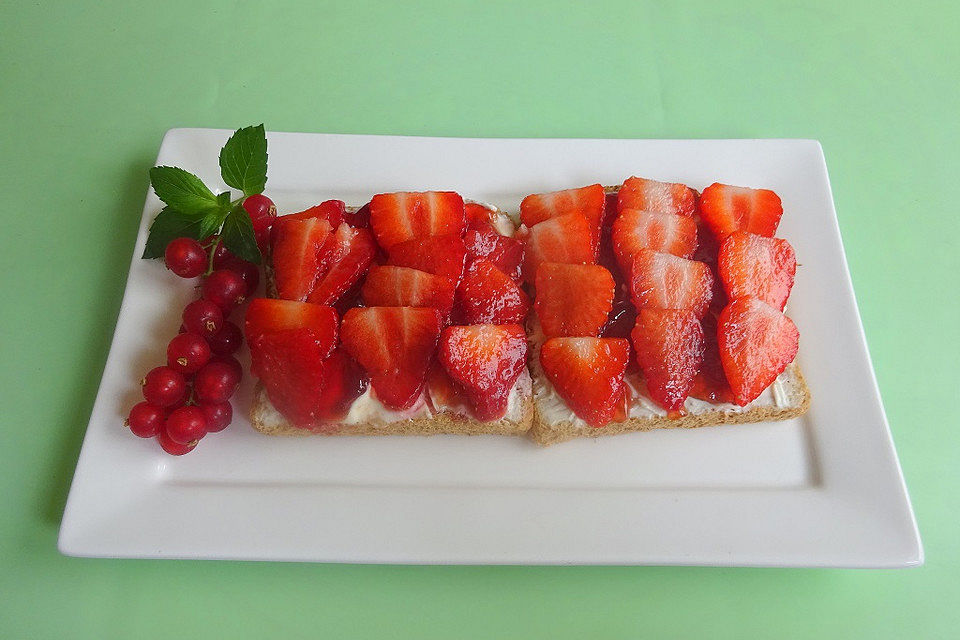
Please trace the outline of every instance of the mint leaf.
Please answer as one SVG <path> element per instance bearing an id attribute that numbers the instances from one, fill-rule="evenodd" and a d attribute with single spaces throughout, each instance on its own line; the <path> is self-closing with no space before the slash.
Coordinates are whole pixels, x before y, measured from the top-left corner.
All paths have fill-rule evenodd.
<path id="1" fill-rule="evenodd" d="M 142 258 L 147 259 L 163 257 L 168 243 L 175 238 L 184 237 L 190 237 L 198 240 L 203 238 L 202 219 L 187 215 L 168 206 L 159 213 L 151 225 L 148 237 Z"/>
<path id="2" fill-rule="evenodd" d="M 241 190 L 246 196 L 262 193 L 267 180 L 267 143 L 263 124 L 238 129 L 230 138 L 221 150 L 219 157 L 222 178 L 227 185 Z"/>
<path id="3" fill-rule="evenodd" d="M 158 166 L 150 169 L 150 177 L 151 183 L 158 197 L 169 206 L 189 216 L 200 216 L 218 208 L 218 199 L 203 183 L 198 177 L 180 168 L 167 166 Z"/>
<path id="4" fill-rule="evenodd" d="M 256 264 L 261 263 L 261 255 L 257 245 L 249 213 L 238 203 L 230 212 L 224 221 L 221 231 L 221 238 L 229 251 L 240 258 Z"/>

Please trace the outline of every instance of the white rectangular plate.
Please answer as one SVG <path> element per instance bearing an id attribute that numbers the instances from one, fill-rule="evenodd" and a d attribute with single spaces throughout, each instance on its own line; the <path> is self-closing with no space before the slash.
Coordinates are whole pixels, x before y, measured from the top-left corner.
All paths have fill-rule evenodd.
<path id="1" fill-rule="evenodd" d="M 270 133 L 268 195 L 287 213 L 333 197 L 358 205 L 383 191 L 447 189 L 515 211 L 523 195 L 591 183 L 617 184 L 630 174 L 683 182 L 700 189 L 715 181 L 775 189 L 786 209 L 779 234 L 794 245 L 801 264 L 788 311 L 802 332 L 799 359 L 813 396 L 812 409 L 802 418 L 778 423 L 662 431 L 576 441 L 541 449 L 522 438 L 478 437 L 269 438 L 253 431 L 245 417 L 252 381 L 244 381 L 234 423 L 224 433 L 208 436 L 192 454 L 173 459 L 152 442 L 135 438 L 121 426 L 125 411 L 138 399 L 138 377 L 163 360 L 163 344 L 177 331 L 179 311 L 192 294 L 191 287 L 165 270 L 161 262 L 139 260 L 149 223 L 162 206 L 152 192 L 148 195 L 115 335 L 82 449 L 61 528 L 59 546 L 63 553 L 80 556 L 205 558 L 353 562 L 444 563 L 641 564 L 892 567 L 922 564 L 921 544 L 873 374 L 845 260 L 822 150 L 813 140 L 665 140 L 465 139 Z M 222 189 L 216 157 L 229 131 L 175 128 L 166 134 L 156 163 L 183 167 Z"/>

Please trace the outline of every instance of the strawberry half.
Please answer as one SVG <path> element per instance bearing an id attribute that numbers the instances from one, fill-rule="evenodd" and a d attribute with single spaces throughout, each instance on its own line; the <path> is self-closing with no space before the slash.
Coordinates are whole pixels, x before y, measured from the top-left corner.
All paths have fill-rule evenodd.
<path id="1" fill-rule="evenodd" d="M 638 362 L 644 376 L 651 398 L 668 411 L 679 411 L 687 397 L 702 363 L 704 354 L 704 338 L 700 322 L 692 312 L 683 310 L 646 308 L 639 311 L 636 324 L 631 335 Z"/>
<path id="2" fill-rule="evenodd" d="M 684 216 L 631 209 L 625 209 L 617 216 L 612 228 L 612 240 L 614 252 L 621 269 L 628 271 L 636 252 L 643 248 L 687 258 L 692 256 L 697 246 L 697 226 L 693 218 Z"/>
<path id="3" fill-rule="evenodd" d="M 714 403 L 733 403 L 733 395 L 726 378 L 720 358 L 717 334 L 717 315 L 711 310 L 704 317 L 701 322 L 704 339 L 704 357 L 700 370 L 695 377 L 689 393 L 691 397 Z"/>
<path id="4" fill-rule="evenodd" d="M 377 241 L 382 248 L 388 250 L 395 244 L 413 239 L 442 235 L 462 235 L 465 227 L 464 202 L 456 192 L 398 192 L 394 193 L 374 195 L 370 203 L 370 223 Z"/>
<path id="5" fill-rule="evenodd" d="M 527 341 L 523 327 L 516 324 L 501 325 L 480 324 L 468 326 L 453 326 L 445 329 L 440 339 L 439 358 L 450 378 L 462 387 L 477 419 L 483 421 L 497 420 L 503 417 L 507 409 L 510 392 L 526 364 Z"/>
<path id="6" fill-rule="evenodd" d="M 366 306 L 395 306 L 430 307 L 440 310 L 445 318 L 449 316 L 454 302 L 455 288 L 450 279 L 411 268 L 386 265 L 371 267 L 360 293 Z"/>
<path id="7" fill-rule="evenodd" d="M 519 240 L 501 235 L 491 228 L 477 230 L 468 229 L 464 235 L 464 242 L 470 259 L 485 258 L 495 265 L 499 269 L 515 280 L 519 281 L 521 276 L 521 267 L 523 259 L 523 243 Z"/>
<path id="8" fill-rule="evenodd" d="M 457 291 L 456 300 L 457 324 L 519 324 L 523 322 L 529 310 L 530 303 L 528 297 L 517 283 L 487 260 L 479 259 L 471 263 Z"/>
<path id="9" fill-rule="evenodd" d="M 524 231 L 524 263 L 523 270 L 525 281 L 535 282 L 537 269 L 541 263 L 551 262 L 578 264 L 594 263 L 596 256 L 593 246 L 591 225 L 585 217 L 578 213 L 570 213 L 543 221 Z"/>
<path id="10" fill-rule="evenodd" d="M 720 248 L 718 262 L 718 272 L 726 292 L 731 299 L 750 296 L 757 297 L 782 311 L 792 289 L 797 264 L 794 250 L 787 240 L 766 237 L 742 231 L 734 231 L 724 240 Z"/>
<path id="11" fill-rule="evenodd" d="M 387 264 L 409 267 L 448 278 L 456 285 L 460 282 L 467 260 L 467 250 L 461 237 L 457 235 L 447 235 L 411 240 L 396 244 L 390 249 Z"/>
<path id="12" fill-rule="evenodd" d="M 424 386 L 426 375 L 435 351 L 442 325 L 439 312 L 430 308 L 398 307 L 351 308 L 344 316 L 341 327 L 341 339 L 345 350 L 367 370 L 377 397 L 387 408 L 402 410 L 412 407 L 420 395 Z"/>
<path id="13" fill-rule="evenodd" d="M 495 230 L 494 221 L 495 211 L 481 204 L 469 202 L 464 204 L 465 224 L 467 230 Z"/>
<path id="14" fill-rule="evenodd" d="M 721 313 L 719 318 L 718 340 L 721 361 L 737 405 L 743 406 L 757 398 L 794 359 L 798 350 L 799 333 L 794 323 L 779 310 L 756 298 L 748 297 L 733 300 Z"/>
<path id="15" fill-rule="evenodd" d="M 332 305 L 341 299 L 350 289 L 356 285 L 367 271 L 376 253 L 376 246 L 372 236 L 368 230 L 354 228 L 345 222 L 340 224 L 335 233 L 329 237 L 320 253 L 322 263 L 328 266 L 326 273 L 321 276 L 308 297 L 308 301 L 319 304 Z"/>
<path id="16" fill-rule="evenodd" d="M 543 345 L 540 354 L 540 362 L 546 376 L 561 397 L 575 414 L 594 427 L 601 427 L 610 422 L 617 412 L 619 403 L 623 404 L 625 388 L 624 376 L 630 353 L 629 340 L 619 338 L 564 337 L 548 339 Z"/>
<path id="17" fill-rule="evenodd" d="M 630 286 L 632 299 L 638 310 L 644 308 L 679 309 L 692 311 L 697 317 L 702 317 L 708 306 L 712 296 L 713 276 L 707 264 L 645 249 L 640 249 L 635 256 L 631 270 Z"/>
<path id="18" fill-rule="evenodd" d="M 271 258 L 278 297 L 289 300 L 304 301 L 311 292 L 325 267 L 320 255 L 321 249 L 331 235 L 331 225 L 325 219 L 319 218 L 296 219 L 286 220 L 284 215 L 273 224 Z"/>
<path id="19" fill-rule="evenodd" d="M 721 240 L 734 231 L 741 230 L 767 237 L 774 236 L 783 212 L 781 200 L 774 191 L 763 189 L 754 189 L 715 183 L 704 189 L 700 202 L 701 215 L 716 237 Z"/>
<path id="20" fill-rule="evenodd" d="M 522 223 L 531 228 L 535 225 L 548 219 L 572 213 L 580 213 L 589 221 L 595 238 L 599 236 L 599 231 L 603 222 L 605 207 L 605 194 L 602 184 L 593 184 L 586 187 L 529 195 L 522 200 L 520 207 L 520 216 Z"/>
<path id="21" fill-rule="evenodd" d="M 637 177 L 631 177 L 624 181 L 619 191 L 617 204 L 618 212 L 631 209 L 687 216 L 693 216 L 697 209 L 697 195 L 695 191 L 684 184 L 663 182 Z"/>
<path id="22" fill-rule="evenodd" d="M 245 315 L 244 330 L 248 344 L 253 348 L 262 336 L 297 329 L 311 331 L 320 349 L 323 358 L 327 357 L 337 344 L 338 328 L 338 317 L 336 311 L 331 307 L 295 301 L 264 298 L 257 298 L 252 300 Z"/>
<path id="23" fill-rule="evenodd" d="M 303 220 L 313 218 L 318 218 L 327 220 L 330 224 L 332 229 L 336 229 L 346 219 L 346 206 L 344 202 L 340 200 L 328 200 L 298 213 L 285 215 L 281 218 L 284 220 L 292 220 L 296 219 Z"/>
<path id="24" fill-rule="evenodd" d="M 545 263 L 540 265 L 536 278 L 536 311 L 544 334 L 547 338 L 566 336 L 597 336 L 608 319 L 615 293 L 615 280 L 607 268 L 597 265 L 581 265 L 554 263 Z"/>
<path id="25" fill-rule="evenodd" d="M 446 411 L 454 413 L 464 414 L 468 407 L 468 402 L 461 387 L 451 379 L 441 362 L 437 359 L 433 363 L 428 371 L 426 385 L 426 393 L 427 399 L 433 411 L 438 412 Z"/>

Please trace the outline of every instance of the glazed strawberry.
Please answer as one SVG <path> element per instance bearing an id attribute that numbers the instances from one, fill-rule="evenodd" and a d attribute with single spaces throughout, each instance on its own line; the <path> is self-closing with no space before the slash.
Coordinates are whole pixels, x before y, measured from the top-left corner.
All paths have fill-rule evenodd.
<path id="1" fill-rule="evenodd" d="M 377 241 L 383 249 L 388 250 L 395 244 L 417 238 L 445 235 L 462 235 L 465 227 L 464 203 L 460 196 L 453 192 L 400 192 L 375 195 L 370 204 L 370 223 Z"/>
<path id="2" fill-rule="evenodd" d="M 695 377 L 689 392 L 689 396 L 714 403 L 733 403 L 733 395 L 726 378 L 720 358 L 717 334 L 717 316 L 713 311 L 709 311 L 701 321 L 704 340 L 704 357 L 700 370 Z"/>
<path id="3" fill-rule="evenodd" d="M 595 253 L 593 248 L 590 222 L 580 213 L 570 213 L 543 221 L 529 229 L 523 228 L 524 232 L 521 236 L 525 244 L 523 274 L 527 282 L 535 282 L 537 268 L 543 263 L 552 262 L 575 264 L 595 263 Z"/>
<path id="4" fill-rule="evenodd" d="M 494 223 L 495 211 L 479 203 L 464 203 L 465 221 L 466 230 L 486 230 L 488 229 L 495 230 Z"/>
<path id="5" fill-rule="evenodd" d="M 338 333 L 338 316 L 332 307 L 302 302 L 264 298 L 256 298 L 249 304 L 244 323 L 244 330 L 248 343 L 253 347 L 264 336 L 296 329 L 310 331 L 319 347 L 321 358 L 327 357 L 336 345 Z"/>
<path id="6" fill-rule="evenodd" d="M 636 325 L 631 335 L 638 361 L 652 399 L 668 411 L 678 411 L 683 405 L 703 361 L 704 349 L 704 339 L 700 322 L 692 312 L 682 310 L 645 308 L 639 310 Z"/>
<path id="7" fill-rule="evenodd" d="M 624 271 L 628 271 L 634 257 L 639 249 L 643 248 L 689 258 L 697 247 L 697 225 L 691 217 L 630 209 L 626 209 L 619 214 L 613 224 L 612 231 L 612 244 L 618 263 Z"/>
<path id="8" fill-rule="evenodd" d="M 330 236 L 321 251 L 321 261 L 326 269 L 307 298 L 309 302 L 327 305 L 333 305 L 339 300 L 359 282 L 367 271 L 376 253 L 377 248 L 371 233 L 366 229 L 357 229 L 344 222 L 338 226 L 335 233 Z"/>
<path id="9" fill-rule="evenodd" d="M 344 221 L 346 222 L 355 228 L 370 228 L 370 210 L 369 203 L 367 203 L 355 210 L 347 210 L 344 214 Z"/>
<path id="10" fill-rule="evenodd" d="M 414 405 L 423 389 L 427 372 L 433 358 L 442 325 L 440 314 L 435 309 L 406 307 L 370 307 L 351 309 L 344 315 L 341 328 L 342 343 L 347 352 L 366 369 L 377 397 L 386 407 L 396 410 L 408 409 Z"/>
<path id="11" fill-rule="evenodd" d="M 523 243 L 517 239 L 501 235 L 492 228 L 478 230 L 468 229 L 464 235 L 464 243 L 467 249 L 469 259 L 485 258 L 495 265 L 499 269 L 515 280 L 519 281 L 521 276 L 521 267 L 523 259 Z"/>
<path id="12" fill-rule="evenodd" d="M 700 202 L 701 215 L 716 237 L 721 240 L 734 231 L 741 230 L 771 238 L 775 233 L 783 212 L 781 200 L 775 192 L 764 189 L 754 189 L 715 183 L 704 189 Z"/>
<path id="13" fill-rule="evenodd" d="M 554 263 L 545 263 L 540 265 L 536 278 L 536 308 L 542 331 L 547 338 L 566 336 L 597 336 L 608 319 L 615 293 L 615 280 L 607 268 L 597 265 L 581 265 Z"/>
<path id="14" fill-rule="evenodd" d="M 438 359 L 433 362 L 428 372 L 426 384 L 426 395 L 431 408 L 436 412 L 447 411 L 464 414 L 469 410 L 465 394 L 461 387 L 451 379 L 442 363 Z"/>
<path id="15" fill-rule="evenodd" d="M 340 200 L 328 200 L 298 213 L 285 215 L 282 219 L 285 220 L 318 218 L 327 220 L 332 229 L 337 229 L 345 219 L 346 213 L 346 206 L 344 202 Z"/>
<path id="16" fill-rule="evenodd" d="M 630 287 L 632 299 L 638 310 L 642 308 L 683 309 L 693 311 L 696 316 L 701 317 L 709 305 L 712 294 L 713 276 L 707 264 L 668 254 L 655 252 L 647 249 L 640 249 L 635 256 L 631 271 Z"/>
<path id="17" fill-rule="evenodd" d="M 454 302 L 455 289 L 453 283 L 447 278 L 411 268 L 386 265 L 371 267 L 360 293 L 366 306 L 395 306 L 430 307 L 440 310 L 445 318 L 449 316 Z"/>
<path id="18" fill-rule="evenodd" d="M 757 297 L 782 311 L 793 285 L 796 268 L 796 258 L 793 248 L 786 240 L 766 237 L 742 231 L 734 231 L 724 240 L 720 248 L 718 262 L 718 272 L 726 292 L 731 299 L 750 296 Z"/>
<path id="19" fill-rule="evenodd" d="M 540 354 L 540 363 L 546 376 L 559 394 L 574 413 L 593 427 L 601 427 L 610 422 L 618 411 L 618 403 L 622 403 L 625 389 L 624 376 L 630 352 L 630 345 L 627 339 L 584 337 L 549 338 L 543 345 Z"/>
<path id="20" fill-rule="evenodd" d="M 290 300 L 304 301 L 313 289 L 325 265 L 321 262 L 320 251 L 331 234 L 331 226 L 325 219 L 313 218 L 301 220 L 285 220 L 281 217 L 273 225 L 271 258 L 278 297 Z"/>
<path id="21" fill-rule="evenodd" d="M 798 349 L 799 333 L 794 323 L 779 310 L 756 298 L 748 297 L 735 299 L 721 312 L 718 323 L 718 340 L 721 361 L 737 405 L 743 406 L 757 398 L 795 358 Z"/>
<path id="22" fill-rule="evenodd" d="M 388 264 L 408 267 L 446 277 L 455 284 L 459 283 L 467 262 L 467 250 L 461 237 L 454 235 L 446 235 L 411 240 L 394 245 L 389 252 Z"/>
<path id="23" fill-rule="evenodd" d="M 580 213 L 588 220 L 594 233 L 598 233 L 603 223 L 606 199 L 603 187 L 599 184 L 593 184 L 585 187 L 539 194 L 528 195 L 522 201 L 520 207 L 520 215 L 522 223 L 531 228 L 535 225 L 548 219 L 571 213 Z"/>
<path id="24" fill-rule="evenodd" d="M 445 329 L 440 339 L 439 358 L 450 378 L 462 388 L 477 419 L 483 421 L 497 420 L 503 417 L 507 409 L 509 396 L 514 384 L 526 365 L 527 340 L 523 327 L 516 324 L 501 325 L 479 324 L 467 326 L 453 326 Z"/>
<path id="25" fill-rule="evenodd" d="M 487 260 L 479 259 L 471 263 L 457 291 L 456 300 L 456 316 L 458 324 L 518 324 L 523 322 L 529 310 L 530 302 L 527 296 L 517 283 Z"/>
<path id="26" fill-rule="evenodd" d="M 688 216 L 693 216 L 697 209 L 697 195 L 695 191 L 683 184 L 662 182 L 638 177 L 630 177 L 624 182 L 619 191 L 618 198 L 618 212 L 631 209 Z"/>

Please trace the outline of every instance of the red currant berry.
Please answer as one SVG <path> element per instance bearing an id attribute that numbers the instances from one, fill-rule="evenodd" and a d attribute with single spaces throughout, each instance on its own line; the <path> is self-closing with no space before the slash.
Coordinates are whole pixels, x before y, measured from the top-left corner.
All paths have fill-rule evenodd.
<path id="1" fill-rule="evenodd" d="M 230 254 L 226 246 L 222 241 L 218 242 L 219 236 L 217 235 L 212 235 L 204 239 L 202 243 L 203 246 L 212 247 L 216 241 L 216 247 L 213 253 L 213 260 L 212 260 L 214 268 L 218 268 L 220 263 L 221 262 L 230 255 Z"/>
<path id="2" fill-rule="evenodd" d="M 165 452 L 171 455 L 178 456 L 188 453 L 196 447 L 197 442 L 192 442 L 186 445 L 178 443 L 171 439 L 169 435 L 162 429 L 157 435 L 157 439 L 160 445 Z"/>
<path id="3" fill-rule="evenodd" d="M 197 372 L 194 381 L 194 389 L 197 399 L 204 401 L 217 402 L 225 402 L 232 396 L 240 382 L 240 376 L 237 375 L 236 371 L 230 364 L 222 362 L 210 362 Z"/>
<path id="4" fill-rule="evenodd" d="M 208 338 L 218 333 L 223 326 L 224 320 L 223 312 L 215 303 L 204 299 L 197 299 L 188 304 L 185 308 L 183 314 L 183 326 L 190 332 Z"/>
<path id="5" fill-rule="evenodd" d="M 243 373 L 243 368 L 239 361 L 234 357 L 230 355 L 218 355 L 211 358 L 211 362 L 222 362 L 227 364 L 237 373 L 238 379 L 242 379 Z"/>
<path id="6" fill-rule="evenodd" d="M 178 334 L 186 333 L 188 331 L 187 330 L 186 326 L 182 323 L 179 328 L 178 330 Z"/>
<path id="7" fill-rule="evenodd" d="M 241 329 L 234 323 L 228 320 L 225 320 L 220 330 L 214 335 L 208 338 L 208 342 L 213 353 L 217 355 L 231 355 L 238 351 L 243 342 L 243 335 Z"/>
<path id="8" fill-rule="evenodd" d="M 276 217 L 276 208 L 271 199 L 261 194 L 256 194 L 248 197 L 243 201 L 243 207 L 249 214 L 258 246 L 263 253 L 269 244 L 270 230 Z"/>
<path id="9" fill-rule="evenodd" d="M 162 407 L 168 407 L 180 402 L 188 391 L 187 382 L 181 373 L 167 366 L 161 366 L 153 369 L 145 375 L 141 383 L 143 396 L 151 404 Z"/>
<path id="10" fill-rule="evenodd" d="M 248 261 L 230 255 L 224 260 L 218 268 L 224 268 L 232 271 L 240 275 L 246 285 L 246 290 L 248 295 L 255 291 L 260 280 L 260 271 L 258 266 Z"/>
<path id="11" fill-rule="evenodd" d="M 164 432 L 176 443 L 187 445 L 200 439 L 206 434 L 207 422 L 203 412 L 197 406 L 183 406 L 170 413 L 165 422 Z"/>
<path id="12" fill-rule="evenodd" d="M 186 375 L 194 373 L 210 361 L 211 353 L 210 348 L 205 339 L 196 334 L 188 332 L 175 336 L 169 343 L 167 349 L 167 358 L 169 367 Z"/>
<path id="13" fill-rule="evenodd" d="M 202 281 L 202 293 L 204 298 L 217 304 L 225 314 L 229 314 L 235 307 L 242 303 L 247 292 L 246 285 L 240 275 L 231 270 L 223 269 L 217 269 Z"/>
<path id="14" fill-rule="evenodd" d="M 207 429 L 208 433 L 219 432 L 226 428 L 230 423 L 232 419 L 232 406 L 229 401 L 219 402 L 212 402 L 202 401 L 197 405 L 204 414 L 207 422 Z"/>
<path id="15" fill-rule="evenodd" d="M 154 437 L 160 430 L 163 426 L 166 418 L 166 411 L 161 407 L 145 402 L 141 402 L 133 406 L 124 424 L 137 436 L 143 438 L 147 438 Z"/>
<path id="16" fill-rule="evenodd" d="M 185 237 L 180 237 L 169 242 L 165 250 L 165 265 L 177 275 L 184 278 L 192 278 L 200 275 L 207 269 L 207 256 L 202 246 L 197 240 Z"/>

